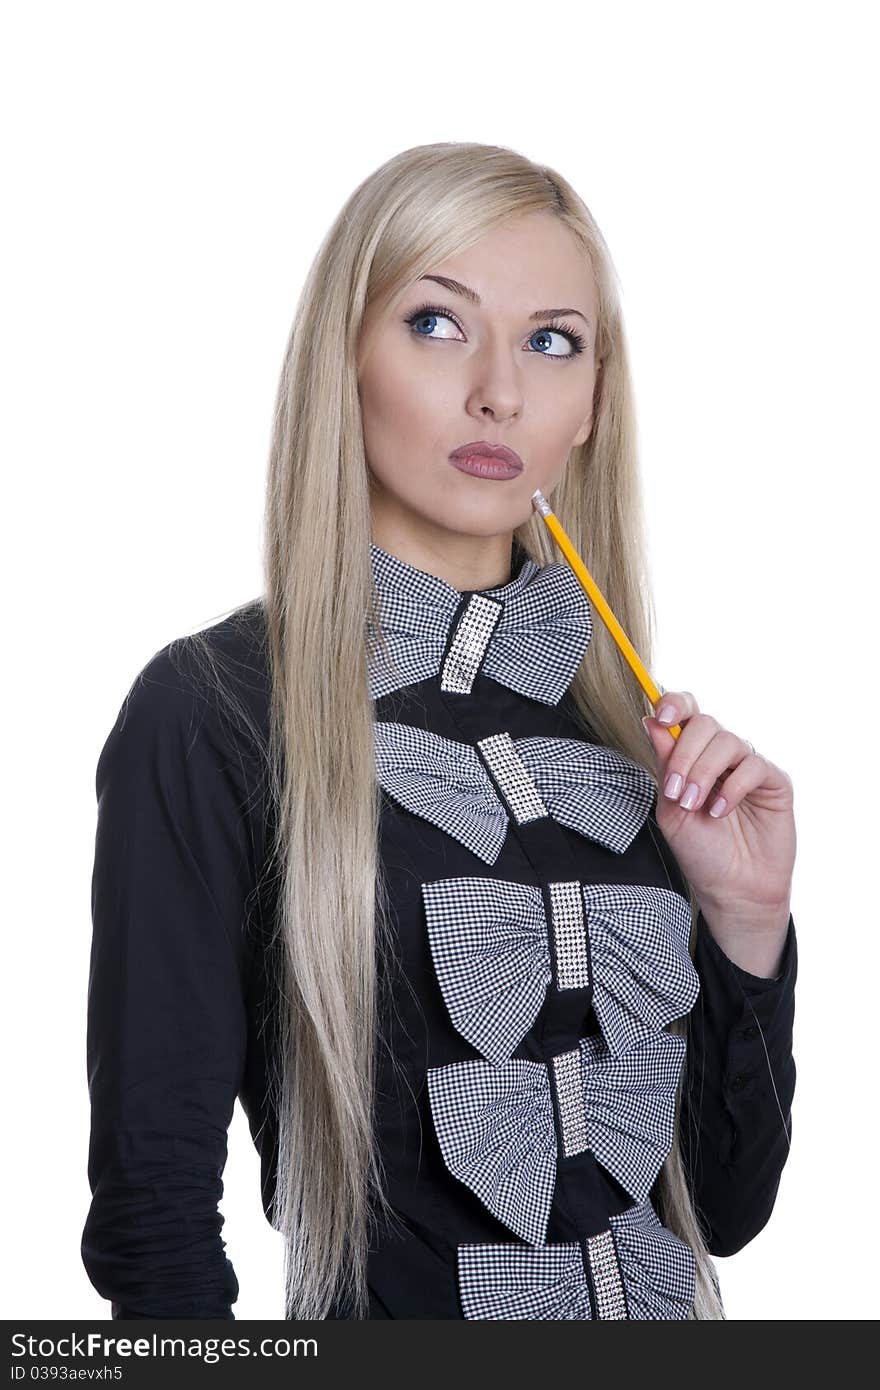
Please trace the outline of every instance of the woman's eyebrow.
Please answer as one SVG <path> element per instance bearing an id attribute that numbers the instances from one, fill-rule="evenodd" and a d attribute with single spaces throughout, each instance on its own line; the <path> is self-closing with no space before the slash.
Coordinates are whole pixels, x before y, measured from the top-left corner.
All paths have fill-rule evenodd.
<path id="1" fill-rule="evenodd" d="M 427 280 L 434 281 L 452 293 L 460 295 L 479 307 L 481 299 L 475 290 L 449 277 L 428 274 L 421 276 L 419 280 Z M 536 311 L 529 316 L 531 320 L 568 315 L 579 315 L 590 328 L 590 322 L 586 315 L 576 308 L 567 308 L 544 309 Z"/>

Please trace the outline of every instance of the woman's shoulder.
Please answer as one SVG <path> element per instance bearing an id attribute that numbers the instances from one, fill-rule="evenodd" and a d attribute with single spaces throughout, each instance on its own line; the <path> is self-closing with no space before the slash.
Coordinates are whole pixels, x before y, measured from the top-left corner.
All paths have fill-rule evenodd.
<path id="1" fill-rule="evenodd" d="M 122 702 L 110 739 L 141 745 L 173 730 L 182 736 L 181 745 L 191 749 L 197 740 L 207 741 L 222 752 L 258 760 L 265 756 L 269 716 L 269 685 L 265 617 L 263 599 L 255 599 L 236 608 L 219 621 L 196 632 L 174 636 L 139 668 Z"/>

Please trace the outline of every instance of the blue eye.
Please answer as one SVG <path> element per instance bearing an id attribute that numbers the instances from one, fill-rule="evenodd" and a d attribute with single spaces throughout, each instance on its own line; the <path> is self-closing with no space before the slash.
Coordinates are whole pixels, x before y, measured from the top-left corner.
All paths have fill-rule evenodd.
<path id="1" fill-rule="evenodd" d="M 424 307 L 418 310 L 405 321 L 413 327 L 413 331 L 419 336 L 428 336 L 428 334 L 423 334 L 418 330 L 417 326 L 421 320 L 436 320 L 445 318 L 449 322 L 456 322 L 451 316 L 443 313 L 438 309 L 432 309 L 429 307 Z"/>
<path id="2" fill-rule="evenodd" d="M 405 320 L 415 335 L 428 340 L 434 337 L 433 328 L 440 319 L 456 325 L 461 331 L 461 324 L 455 316 L 440 306 L 429 304 L 424 304 L 412 312 Z M 529 342 L 541 338 L 547 339 L 553 336 L 567 338 L 572 347 L 568 353 L 561 353 L 537 350 L 536 355 L 542 355 L 558 361 L 571 360 L 585 350 L 586 344 L 584 338 L 574 330 L 554 323 L 545 325 L 530 335 Z M 428 332 L 420 332 L 420 325 L 424 322 L 428 324 Z M 439 335 L 441 339 L 450 335 Z"/>
<path id="3" fill-rule="evenodd" d="M 576 336 L 578 341 L 581 345 L 571 352 L 559 354 L 546 352 L 540 354 L 547 356 L 555 356 L 570 357 L 578 354 L 576 353 L 582 350 L 582 338 L 567 331 L 559 331 L 548 326 L 540 329 L 531 335 L 530 342 L 537 338 L 545 338 L 556 336 L 568 338 L 570 342 L 574 342 Z"/>

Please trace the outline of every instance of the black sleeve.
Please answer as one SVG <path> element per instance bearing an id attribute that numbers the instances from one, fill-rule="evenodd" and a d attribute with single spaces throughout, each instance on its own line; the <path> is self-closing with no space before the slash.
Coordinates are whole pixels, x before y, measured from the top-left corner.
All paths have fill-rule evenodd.
<path id="1" fill-rule="evenodd" d="M 243 815 L 247 798 L 240 769 L 209 703 L 165 647 L 139 674 L 99 755 L 96 778 L 98 810 L 92 890 L 92 935 L 87 1004 L 87 1067 L 91 1114 L 88 1175 L 92 1197 L 82 1235 L 81 1254 L 89 1279 L 103 1297 L 112 1301 L 112 1318 L 232 1318 L 239 1285 L 220 1233 L 224 1221 L 218 1210 L 227 1151 L 227 1133 L 246 1062 L 244 907 L 254 879 L 253 839 Z"/>
<path id="2" fill-rule="evenodd" d="M 751 975 L 726 957 L 700 912 L 694 961 L 702 987 L 688 1021 L 688 1048 L 680 1133 L 685 1168 L 710 1253 L 721 1257 L 735 1254 L 757 1235 L 770 1218 L 790 1146 L 792 1105 L 796 1076 L 793 1048 L 797 946 L 794 922 L 790 916 L 779 977 L 773 980 Z"/>

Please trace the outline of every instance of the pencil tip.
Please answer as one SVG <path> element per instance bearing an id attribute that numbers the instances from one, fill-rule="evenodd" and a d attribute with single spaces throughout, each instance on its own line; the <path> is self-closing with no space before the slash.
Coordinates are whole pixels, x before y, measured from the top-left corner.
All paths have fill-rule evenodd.
<path id="1" fill-rule="evenodd" d="M 532 495 L 531 500 L 534 508 L 546 517 L 550 512 L 550 507 L 540 490 L 536 490 Z"/>

